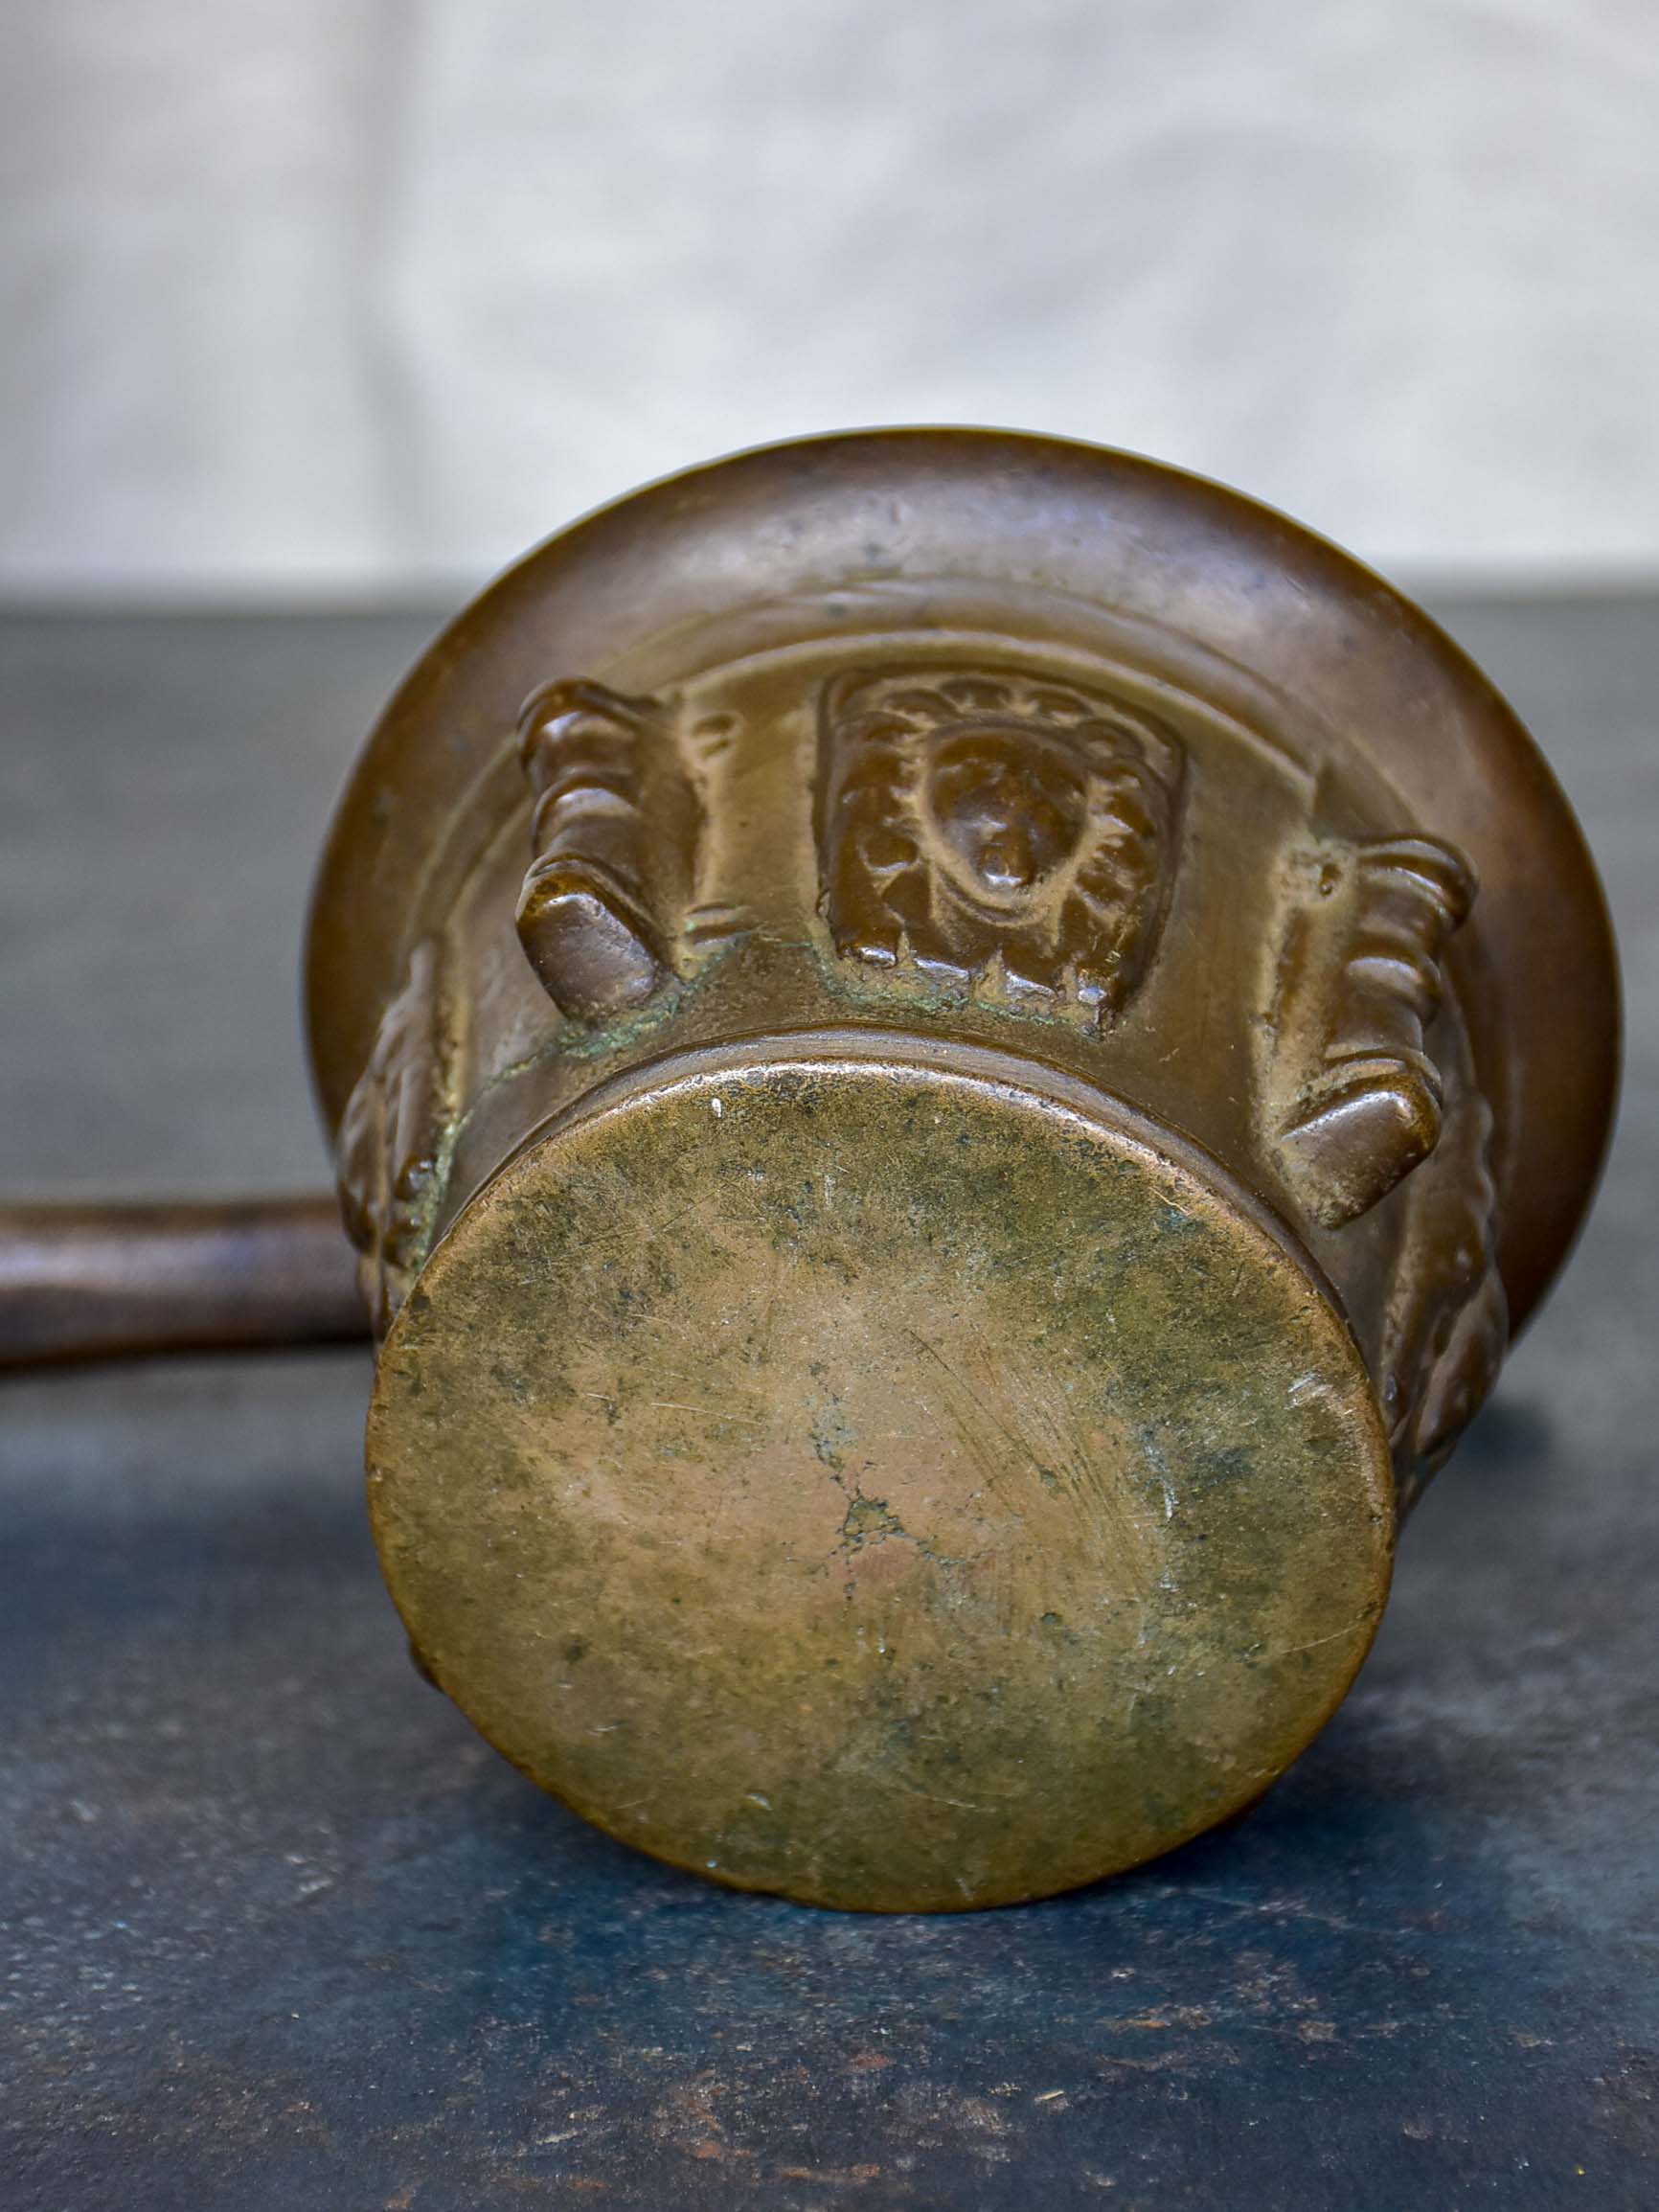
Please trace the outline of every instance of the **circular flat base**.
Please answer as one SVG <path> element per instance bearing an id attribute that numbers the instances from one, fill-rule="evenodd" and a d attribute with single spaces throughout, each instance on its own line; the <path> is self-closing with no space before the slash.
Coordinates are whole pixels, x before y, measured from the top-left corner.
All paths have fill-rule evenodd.
<path id="1" fill-rule="evenodd" d="M 830 1906 L 960 1909 L 1049 1894 L 1144 1860 L 1249 1803 L 1300 1752 L 1335 1706 L 1370 1643 L 1387 1591 L 1394 1521 L 1387 1452 L 1361 1359 L 1305 1259 L 1222 1173 L 1097 1095 L 1023 1062 L 871 1037 L 705 1054 L 643 1071 L 534 1139 L 474 1200 L 434 1255 L 384 1347 L 368 1434 L 372 1513 L 390 1587 L 425 1664 L 487 1737 L 535 1780 L 628 1843 L 722 1881 Z"/>

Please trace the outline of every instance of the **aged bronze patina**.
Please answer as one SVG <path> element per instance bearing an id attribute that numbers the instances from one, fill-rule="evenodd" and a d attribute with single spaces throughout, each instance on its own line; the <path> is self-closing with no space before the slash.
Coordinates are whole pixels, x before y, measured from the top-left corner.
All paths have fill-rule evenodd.
<path id="1" fill-rule="evenodd" d="M 899 430 L 772 447 L 651 487 L 557 536 L 494 585 L 436 643 L 387 710 L 340 806 L 318 884 L 308 957 L 313 1060 L 381 1349 L 367 1438 L 372 1514 L 388 1581 L 423 1666 L 511 1760 L 619 1837 L 724 1881 L 834 1906 L 955 1909 L 1041 1896 L 1134 1864 L 1248 1805 L 1300 1753 L 1344 1695 L 1381 1617 L 1398 1517 L 1457 1438 L 1574 1235 L 1602 1157 L 1615 1081 L 1616 994 L 1607 920 L 1579 832 L 1544 764 L 1506 705 L 1425 616 L 1339 552 L 1230 491 L 1119 453 L 1001 433 Z"/>

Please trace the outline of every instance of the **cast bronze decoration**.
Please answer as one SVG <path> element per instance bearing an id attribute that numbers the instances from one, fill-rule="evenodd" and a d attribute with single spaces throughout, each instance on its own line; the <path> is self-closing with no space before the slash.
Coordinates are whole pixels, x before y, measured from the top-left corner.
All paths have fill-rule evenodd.
<path id="1" fill-rule="evenodd" d="M 371 1515 L 387 1580 L 424 1670 L 521 1769 L 622 1839 L 723 1881 L 833 1906 L 951 1910 L 1042 1896 L 1135 1864 L 1250 1805 L 1307 1745 L 1350 1685 L 1381 1618 L 1398 1522 L 1477 1406 L 1576 1232 L 1602 1155 L 1615 1083 L 1617 993 L 1607 918 L 1577 825 L 1512 713 L 1428 619 L 1344 555 L 1237 494 L 1122 453 L 1002 433 L 896 430 L 774 446 L 654 485 L 550 540 L 457 619 L 393 698 L 345 792 L 322 862 L 307 954 L 312 1060 L 379 1356 L 367 1433 Z M 242 1339 L 341 1325 L 332 1255 L 307 1222 L 254 1221 L 216 1279 L 241 1284 Z M 40 1287 L 53 1238 L 36 1220 L 8 1295 L 37 1354 L 125 1344 L 61 1261 L 55 1304 Z M 179 1308 L 190 1230 L 173 1223 L 173 1298 L 151 1336 L 210 1334 L 223 1297 Z M 254 1298 L 263 1250 L 287 1267 L 288 1301 Z"/>

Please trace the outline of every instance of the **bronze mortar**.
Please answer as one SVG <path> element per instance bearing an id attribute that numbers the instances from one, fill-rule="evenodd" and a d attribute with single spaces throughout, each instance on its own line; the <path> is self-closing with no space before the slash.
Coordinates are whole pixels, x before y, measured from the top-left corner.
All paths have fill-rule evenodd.
<path id="1" fill-rule="evenodd" d="M 1233 492 L 1126 454 L 1000 432 L 909 430 L 826 438 L 745 454 L 639 491 L 549 541 L 488 590 L 427 652 L 386 711 L 342 799 L 319 877 L 307 957 L 313 1066 L 381 1344 L 368 1432 L 370 1504 L 385 1573 L 421 1665 L 510 1760 L 617 1837 L 725 1882 L 838 1907 L 957 1909 L 1043 1896 L 1140 1862 L 1249 1805 L 1308 1744 L 1352 1683 L 1383 1612 L 1398 1521 L 1476 1408 L 1572 1239 L 1597 1176 L 1615 1092 L 1617 1005 L 1610 926 L 1578 826 L 1510 708 L 1426 616 L 1338 550 Z"/>

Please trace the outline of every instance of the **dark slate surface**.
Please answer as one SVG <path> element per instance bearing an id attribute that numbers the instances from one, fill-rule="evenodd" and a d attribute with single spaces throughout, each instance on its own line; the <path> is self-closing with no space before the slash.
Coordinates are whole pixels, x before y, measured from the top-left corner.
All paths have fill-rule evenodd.
<path id="1" fill-rule="evenodd" d="M 11 1975 L 0 2028 L 0 2204 L 9 2212 L 470 2212 L 481 2206 L 1033 2208 L 1374 2212 L 1471 2205 L 1648 2207 L 1659 2201 L 1659 1614 L 1656 1565 L 1659 826 L 1659 605 L 1633 599 L 1445 608 L 1543 738 L 1592 832 L 1623 925 L 1633 1038 L 1623 1131 L 1602 1206 L 1564 1285 L 1511 1364 L 1499 1396 L 1407 1535 L 1390 1618 L 1357 1690 L 1323 1739 L 1251 1819 L 1134 1877 L 1044 1906 L 944 1920 L 839 1918 L 721 1892 L 626 1854 L 533 1792 L 409 1669 L 362 1524 L 357 1464 L 367 1361 L 354 1353 L 104 1371 L 0 1387 L 3 1893 Z M 292 975 L 306 876 L 331 788 L 375 700 L 431 626 L 391 617 L 244 621 L 17 619 L 0 626 L 0 1175 L 11 1188 L 300 1186 L 321 1174 L 294 1031 Z"/>

